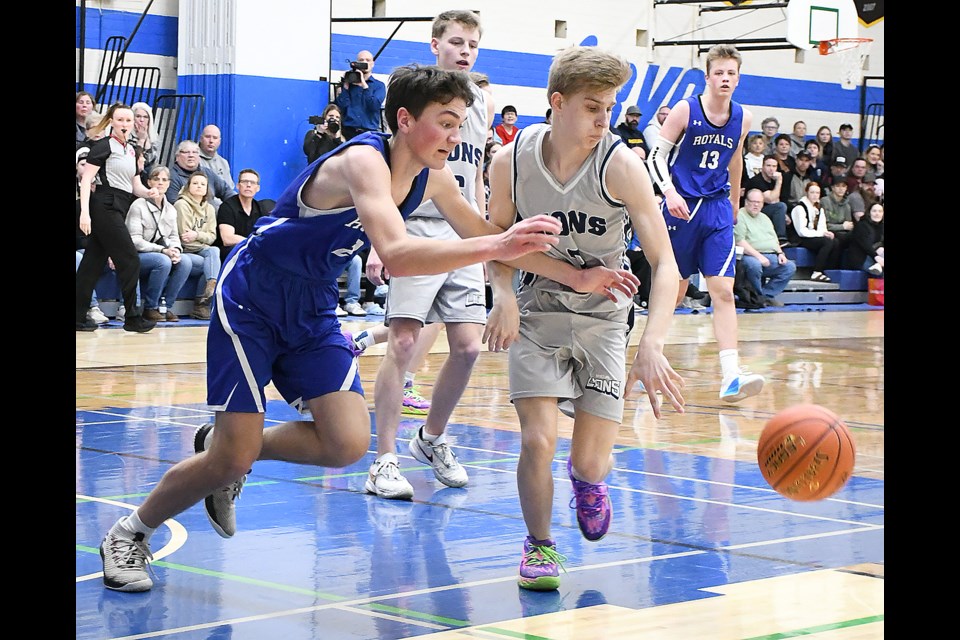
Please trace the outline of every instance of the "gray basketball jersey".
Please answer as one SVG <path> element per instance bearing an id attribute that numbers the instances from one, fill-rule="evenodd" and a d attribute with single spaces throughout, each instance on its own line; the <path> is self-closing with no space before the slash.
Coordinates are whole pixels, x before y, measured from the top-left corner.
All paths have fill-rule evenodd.
<path id="1" fill-rule="evenodd" d="M 551 126 L 544 123 L 522 128 L 515 139 L 512 159 L 512 198 L 517 210 L 517 220 L 526 219 L 539 214 L 548 214 L 559 220 L 563 226 L 559 244 L 549 249 L 546 255 L 567 262 L 579 268 L 587 268 L 601 265 L 610 268 L 630 268 L 625 252 L 630 224 L 628 212 L 622 203 L 613 199 L 605 187 L 606 170 L 613 155 L 621 150 L 622 139 L 610 131 L 604 136 L 574 176 L 562 186 L 545 166 L 542 153 L 543 141 Z M 576 292 L 565 285 L 536 274 L 523 273 L 518 293 L 522 309 L 525 296 L 536 296 L 538 292 L 548 292 L 558 305 L 558 309 L 582 313 L 618 312 L 629 308 L 634 301 L 620 294 L 616 303 L 598 294 Z"/>
<path id="2" fill-rule="evenodd" d="M 451 152 L 447 159 L 447 164 L 452 170 L 460 186 L 461 192 L 471 205 L 476 209 L 476 183 L 477 173 L 481 171 L 487 135 L 487 93 L 475 85 L 472 85 L 474 100 L 473 105 L 467 109 L 467 117 L 461 128 L 461 144 Z M 432 201 L 428 200 L 412 213 L 410 217 L 424 217 L 443 218 Z M 487 212 L 478 212 L 483 215 Z"/>

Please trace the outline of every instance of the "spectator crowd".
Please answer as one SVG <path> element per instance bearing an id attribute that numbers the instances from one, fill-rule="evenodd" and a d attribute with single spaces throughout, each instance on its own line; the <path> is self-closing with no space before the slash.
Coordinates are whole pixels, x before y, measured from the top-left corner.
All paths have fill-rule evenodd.
<path id="1" fill-rule="evenodd" d="M 234 245 L 251 233 L 257 220 L 272 211 L 273 199 L 259 199 L 260 173 L 252 167 L 235 172 L 219 152 L 222 130 L 212 123 L 203 127 L 198 140 L 180 140 L 169 166 L 158 165 L 160 142 L 151 106 L 141 101 L 125 108 L 133 115 L 128 133 L 116 137 L 109 117 L 117 104 L 102 112 L 89 92 L 76 93 L 77 249 L 78 296 L 104 274 L 123 269 L 124 291 L 115 316 L 128 330 L 149 331 L 156 322 L 178 322 L 174 306 L 185 283 L 193 276 L 198 281 L 190 317 L 207 320 L 219 272 Z M 829 282 L 828 269 L 859 269 L 879 278 L 883 275 L 883 207 L 885 180 L 883 144 L 868 144 L 862 153 L 853 141 L 854 127 L 844 122 L 834 135 L 829 125 L 819 126 L 811 136 L 805 121 L 794 121 L 789 133 L 781 133 L 777 117 L 766 116 L 744 142 L 736 242 L 743 252 L 740 261 L 755 289 L 773 306 L 783 305 L 776 299 L 798 271 L 783 249 L 803 246 L 815 255 L 811 281 Z M 369 51 L 357 54 L 357 69 L 338 86 L 335 99 L 325 106 L 302 141 L 305 158 L 308 164 L 363 131 L 382 131 L 381 110 L 386 86 L 371 74 L 376 63 Z M 620 121 L 609 126 L 640 159 L 646 159 L 671 108 L 664 103 L 641 129 L 642 110 L 636 105 L 627 106 Z M 346 292 L 338 315 L 383 314 L 384 289 L 360 278 L 369 254 L 365 252 L 345 270 Z M 119 227 L 84 230 L 80 222 L 96 189 L 121 195 L 115 202 L 128 201 L 124 223 L 129 239 L 117 235 Z M 483 184 L 489 201 L 489 164 L 496 152 L 520 133 L 517 108 L 510 104 L 501 108 L 499 124 L 490 123 L 482 158 Z M 95 287 L 85 304 L 78 299 L 77 330 L 91 331 L 111 320 L 101 308 Z M 136 188 L 119 186 L 112 171 L 127 154 L 135 160 Z M 473 71 L 473 81 L 492 97 L 488 76 Z M 81 272 L 81 263 L 92 240 L 97 248 Z M 87 159 L 94 148 L 98 170 L 87 170 Z M 635 247 L 637 271 L 643 272 L 642 248 Z M 92 264 L 111 249 L 103 267 Z M 689 295 L 702 298 L 691 284 Z M 756 222 L 761 214 L 770 224 Z"/>

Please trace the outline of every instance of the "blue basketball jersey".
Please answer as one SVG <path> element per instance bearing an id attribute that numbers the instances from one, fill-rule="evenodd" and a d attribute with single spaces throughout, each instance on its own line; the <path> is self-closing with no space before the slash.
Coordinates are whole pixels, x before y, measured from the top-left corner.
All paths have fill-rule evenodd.
<path id="1" fill-rule="evenodd" d="M 299 196 L 304 184 L 328 158 L 353 145 L 365 144 L 378 149 L 389 166 L 388 134 L 376 132 L 364 132 L 318 158 L 304 169 L 281 194 L 272 213 L 258 220 L 253 233 L 246 241 L 248 250 L 257 260 L 266 260 L 281 271 L 313 281 L 336 281 L 354 255 L 370 245 L 354 207 L 325 210 L 314 209 L 304 204 Z M 429 174 L 429 168 L 424 168 L 414 181 L 410 191 L 399 207 L 402 216 L 405 220 L 421 203 Z"/>
<path id="2" fill-rule="evenodd" d="M 733 232 L 733 214 L 730 199 L 729 163 L 737 148 L 742 131 L 743 109 L 738 103 L 731 101 L 730 117 L 725 125 L 717 126 L 707 120 L 698 95 L 686 99 L 689 105 L 690 113 L 684 136 L 675 148 L 670 172 L 672 181 L 679 195 L 684 197 L 690 212 L 690 220 L 675 218 L 668 211 L 666 201 L 662 202 L 662 210 L 681 277 L 685 279 L 698 272 L 706 276 L 734 277 L 735 271 L 735 246 Z"/>
<path id="3" fill-rule="evenodd" d="M 271 382 L 289 404 L 304 412 L 310 399 L 339 391 L 363 393 L 356 358 L 343 335 L 335 312 L 339 296 L 337 280 L 354 254 L 370 244 L 354 207 L 320 211 L 306 206 L 299 197 L 304 184 L 328 158 L 355 144 L 375 147 L 390 164 L 386 135 L 369 131 L 354 138 L 312 162 L 281 195 L 271 216 L 261 218 L 250 236 L 238 244 L 223 265 L 218 280 L 207 338 L 207 403 L 216 411 L 265 412 L 266 405 L 265 386 Z M 429 174 L 427 167 L 419 173 L 399 210 L 405 220 L 422 201 Z"/>
<path id="4" fill-rule="evenodd" d="M 701 198 L 728 197 L 730 188 L 729 171 L 730 161 L 736 151 L 742 133 L 743 109 L 739 103 L 731 101 L 731 113 L 726 124 L 718 126 L 710 122 L 705 115 L 698 95 L 686 98 L 690 113 L 684 136 L 677 146 L 671 168 L 671 179 L 678 193 L 685 198 Z"/>

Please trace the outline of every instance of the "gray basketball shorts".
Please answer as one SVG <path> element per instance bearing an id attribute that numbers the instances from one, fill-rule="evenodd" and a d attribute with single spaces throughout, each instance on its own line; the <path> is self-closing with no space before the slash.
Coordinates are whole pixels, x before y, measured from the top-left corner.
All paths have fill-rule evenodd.
<path id="1" fill-rule="evenodd" d="M 537 291 L 521 305 L 519 339 L 508 347 L 510 399 L 533 397 L 555 397 L 559 399 L 572 399 L 575 408 L 615 422 L 622 422 L 624 404 L 627 334 L 627 324 L 622 310 L 599 314 L 585 314 L 556 309 L 556 305 L 540 304 L 550 293 Z"/>
<path id="2" fill-rule="evenodd" d="M 450 272 L 433 275 L 390 277 L 386 301 L 385 324 L 389 325 L 390 320 L 397 317 L 417 319 L 425 324 L 438 322 L 449 323 L 468 323 L 485 324 L 487 315 L 483 264 L 477 263 Z M 444 219 L 418 217 L 407 220 L 407 231 L 411 236 L 441 239 L 459 239 L 458 235 Z"/>

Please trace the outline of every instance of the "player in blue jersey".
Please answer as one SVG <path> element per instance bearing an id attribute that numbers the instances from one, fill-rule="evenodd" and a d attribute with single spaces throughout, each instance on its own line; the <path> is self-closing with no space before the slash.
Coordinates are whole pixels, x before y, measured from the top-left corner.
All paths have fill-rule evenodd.
<path id="1" fill-rule="evenodd" d="M 254 232 L 231 252 L 218 278 L 207 342 L 207 402 L 215 411 L 215 425 L 203 425 L 194 436 L 195 455 L 171 467 L 138 508 L 112 526 L 100 546 L 106 588 L 122 591 L 146 591 L 154 584 L 147 571 L 150 537 L 164 522 L 202 500 L 213 528 L 224 538 L 235 534 L 234 502 L 254 461 L 275 460 L 340 468 L 358 461 L 369 450 L 370 418 L 352 350 L 343 337 L 335 310 L 338 303 L 337 277 L 356 253 L 372 244 L 393 275 L 442 273 L 487 260 L 510 260 L 555 246 L 561 225 L 546 215 L 505 231 L 483 219 L 463 196 L 446 159 L 461 142 L 460 129 L 474 96 L 468 74 L 431 67 L 399 67 L 391 76 L 385 112 L 393 137 L 371 132 L 356 137 L 310 164 L 281 195 L 271 216 L 260 219 Z M 431 199 L 463 239 L 436 240 L 408 236 L 403 220 L 423 201 Z M 264 429 L 265 387 L 272 381 L 287 402 L 311 415 Z"/>
<path id="2" fill-rule="evenodd" d="M 666 118 L 648 159 L 650 174 L 664 195 L 662 207 L 681 277 L 677 303 L 681 302 L 687 288 L 689 277 L 698 272 L 704 274 L 713 307 L 713 326 L 719 349 L 722 378 L 719 398 L 726 402 L 736 402 L 759 393 L 764 385 L 764 377 L 742 370 L 739 362 L 737 317 L 733 291 L 736 257 L 733 227 L 735 223 L 743 163 L 742 145 L 752 123 L 752 114 L 731 98 L 740 78 L 741 55 L 732 45 L 715 45 L 708 52 L 706 60 L 706 87 L 703 94 L 686 98 L 675 105 Z"/>

